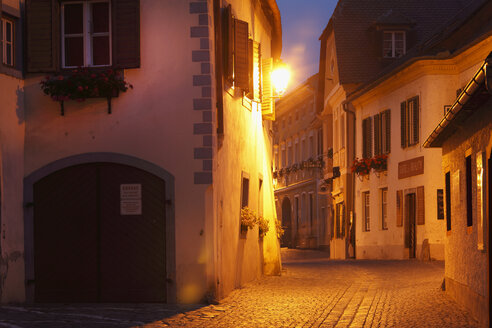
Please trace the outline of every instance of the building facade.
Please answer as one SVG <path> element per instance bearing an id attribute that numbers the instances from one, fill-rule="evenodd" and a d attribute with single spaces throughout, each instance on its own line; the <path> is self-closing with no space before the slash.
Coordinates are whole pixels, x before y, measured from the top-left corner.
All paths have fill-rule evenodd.
<path id="1" fill-rule="evenodd" d="M 324 184 L 322 180 L 322 171 L 324 166 L 323 153 L 323 137 L 321 121 L 317 118 L 315 107 L 318 75 L 314 75 L 305 82 L 276 102 L 276 111 L 277 119 L 274 125 L 274 176 L 275 198 L 278 218 L 281 219 L 285 232 L 281 243 L 283 247 L 298 248 L 318 248 L 327 249 L 329 245 L 330 233 L 329 218 L 331 214 L 331 206 L 326 195 L 321 189 Z"/>
<path id="2" fill-rule="evenodd" d="M 362 157 L 360 132 L 362 125 L 354 107 L 347 101 L 352 93 L 373 80 L 380 74 L 389 69 L 435 29 L 443 24 L 466 5 L 459 1 L 435 1 L 431 2 L 411 1 L 385 1 L 371 2 L 351 0 L 343 0 L 338 2 L 333 14 L 321 36 L 319 93 L 317 109 L 323 120 L 324 130 L 329 136 L 325 137 L 325 153 L 329 148 L 333 148 L 333 172 L 325 172 L 324 179 L 332 179 L 332 193 L 334 210 L 333 223 L 335 233 L 330 246 L 331 258 L 360 257 L 357 251 L 359 236 L 356 227 L 360 226 L 363 215 L 355 197 L 361 197 L 356 189 L 359 180 L 352 170 L 356 156 Z M 369 111 L 380 114 L 386 109 L 375 103 L 375 108 L 369 110 L 364 115 L 369 116 Z M 389 144 L 376 151 L 389 152 Z M 369 244 L 382 243 L 377 236 Z M 376 253 L 370 256 L 378 258 L 387 256 Z M 370 195 L 366 193 L 364 197 L 381 197 L 374 194 Z M 390 182 L 381 182 L 380 190 Z M 387 195 L 383 188 L 382 192 L 386 200 Z M 408 145 L 416 144 L 415 138 Z M 379 181 L 387 179 L 383 174 Z M 389 216 L 396 215 L 388 211 Z M 383 244 L 394 242 L 389 240 Z M 415 96 L 408 95 L 408 99 Z"/>
<path id="3" fill-rule="evenodd" d="M 9 82 L 8 104 L 12 110 L 1 110 L 15 124 L 5 128 L 2 120 L 2 237 L 2 274 L 0 293 L 2 302 L 194 302 L 222 298 L 235 288 L 264 274 L 278 274 L 280 270 L 279 248 L 275 230 L 275 213 L 271 171 L 272 140 L 269 134 L 274 108 L 268 73 L 281 50 L 280 16 L 275 1 L 191 1 L 125 0 L 85 1 L 29 0 L 25 3 L 25 39 L 24 79 L 15 80 L 0 73 L 1 83 Z M 270 232 L 261 240 L 256 227 L 245 235 L 240 230 L 240 208 L 246 204 L 269 220 Z M 118 92 L 112 92 L 108 81 L 120 81 Z M 18 136 L 6 141 L 5 134 Z"/>
<path id="4" fill-rule="evenodd" d="M 483 2 L 479 1 L 463 9 L 435 34 L 422 42 L 418 51 L 412 49 L 390 70 L 378 76 L 376 80 L 355 91 L 348 99 L 355 112 L 358 124 L 356 135 L 356 156 L 362 159 L 353 166 L 358 177 L 356 181 L 356 208 L 359 212 L 356 228 L 356 258 L 396 258 L 445 259 L 445 225 L 442 201 L 444 178 L 441 168 L 439 149 L 428 149 L 423 147 L 424 138 L 429 134 L 466 83 L 490 46 L 490 28 L 474 29 L 474 33 L 463 34 L 467 27 L 483 22 L 486 26 L 491 17 L 487 10 L 482 10 Z M 450 24 L 457 30 L 449 30 Z M 434 88 L 439 84 L 439 92 Z M 367 170 L 368 162 L 372 168 Z"/>
<path id="5" fill-rule="evenodd" d="M 23 16 L 22 7 L 25 1 L 11 0 L 2 0 L 0 4 L 0 95 L 1 102 L 0 107 L 0 227 L 1 231 L 0 246 L 0 298 L 15 301 L 22 300 L 23 295 L 20 290 L 13 288 L 8 288 L 4 286 L 23 286 L 24 269 L 22 241 L 23 232 L 22 221 L 23 210 L 22 205 L 22 188 L 24 159 L 23 152 L 25 126 L 24 103 L 24 82 L 22 78 L 23 63 L 22 56 L 22 37 Z"/>
<path id="6" fill-rule="evenodd" d="M 490 53 L 460 93 L 449 110 L 425 142 L 425 147 L 442 147 L 442 168 L 444 175 L 443 209 L 446 214 L 445 286 L 447 294 L 463 307 L 467 308 L 480 323 L 480 327 L 489 327 L 491 306 L 490 301 L 490 208 L 492 191 L 491 187 L 492 143 L 492 122 L 491 118 L 492 106 L 492 71 L 492 53 Z"/>

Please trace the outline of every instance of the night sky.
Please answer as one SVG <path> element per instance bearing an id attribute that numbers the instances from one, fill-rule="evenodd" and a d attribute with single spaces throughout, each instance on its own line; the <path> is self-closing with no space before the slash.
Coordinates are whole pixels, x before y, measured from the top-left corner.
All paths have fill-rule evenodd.
<path id="1" fill-rule="evenodd" d="M 292 71 L 289 89 L 296 86 L 318 71 L 319 63 L 319 59 L 320 43 L 318 39 L 329 20 L 338 0 L 276 0 L 280 10 L 282 23 L 283 43 L 281 59 L 290 67 Z"/>

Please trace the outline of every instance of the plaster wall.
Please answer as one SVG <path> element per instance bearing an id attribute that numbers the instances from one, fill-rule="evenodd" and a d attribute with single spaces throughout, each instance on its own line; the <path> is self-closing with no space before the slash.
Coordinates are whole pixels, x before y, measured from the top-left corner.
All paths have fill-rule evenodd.
<path id="1" fill-rule="evenodd" d="M 386 172 L 376 175 L 372 170 L 368 177 L 356 179 L 356 211 L 358 219 L 356 223 L 356 232 L 357 258 L 392 258 L 399 259 L 408 258 L 408 250 L 404 246 L 404 227 L 396 227 L 397 212 L 396 203 L 396 190 L 403 190 L 403 195 L 416 192 L 417 187 L 424 186 L 425 210 L 425 225 L 416 225 L 416 257 L 420 256 L 421 246 L 424 239 L 429 239 L 431 259 L 444 260 L 444 248 L 445 220 L 437 220 L 437 189 L 443 189 L 443 174 L 441 169 L 440 160 L 441 153 L 440 149 L 425 149 L 420 146 L 441 119 L 444 113 L 444 105 L 449 105 L 453 103 L 456 95 L 456 91 L 459 87 L 458 76 L 445 74 L 438 75 L 424 75 L 408 83 L 396 87 L 390 91 L 382 94 L 356 106 L 358 128 L 356 132 L 357 147 L 355 156 L 362 159 L 362 120 L 385 110 L 391 109 L 391 151 L 388 155 L 388 168 Z M 415 96 L 419 96 L 420 110 L 420 121 L 419 144 L 402 149 L 400 143 L 400 103 Z M 424 173 L 401 179 L 398 176 L 398 164 L 403 161 L 424 156 Z M 370 192 L 370 231 L 363 230 L 362 192 Z M 387 222 L 388 230 L 382 230 L 381 207 L 381 188 L 388 188 L 387 202 L 388 214 Z M 440 88 L 438 93 L 434 90 L 437 84 Z"/>
<path id="2" fill-rule="evenodd" d="M 23 238 L 24 232 L 23 215 L 23 194 L 22 186 L 24 158 L 23 148 L 25 123 L 24 114 L 24 85 L 22 80 L 12 77 L 0 74 L 0 97 L 1 101 L 0 110 L 0 303 L 7 302 L 20 302 L 24 300 L 24 247 Z"/>
<path id="3" fill-rule="evenodd" d="M 477 182 L 476 160 L 478 153 L 484 153 L 484 159 L 490 159 L 492 147 L 492 121 L 489 114 L 492 109 L 492 102 L 490 101 L 474 113 L 466 122 L 462 129 L 452 135 L 443 145 L 442 167 L 445 172 L 451 172 L 451 230 L 447 232 L 445 240 L 446 244 L 445 250 L 445 268 L 446 292 L 454 298 L 458 303 L 467 308 L 481 323 L 483 327 L 487 327 L 489 297 L 488 292 L 489 272 L 487 250 L 489 246 L 488 233 L 485 233 L 485 248 L 482 250 L 478 248 L 478 237 Z M 472 213 L 473 219 L 471 228 L 467 226 L 466 180 L 465 157 L 471 154 L 472 163 Z M 485 175 L 485 183 L 486 193 L 490 190 L 488 186 L 489 178 L 487 178 L 491 171 L 489 167 Z M 484 230 L 490 229 L 489 214 L 485 216 Z M 452 183 L 455 174 L 459 174 L 459 184 Z M 485 207 L 490 209 L 490 203 Z M 486 167 L 490 162 L 485 162 Z"/>
<path id="4" fill-rule="evenodd" d="M 388 159 L 388 169 L 385 176 L 378 177 L 371 172 L 368 179 L 356 180 L 356 210 L 358 217 L 356 228 L 357 258 L 371 258 L 388 257 L 389 248 L 384 249 L 381 240 L 390 245 L 395 245 L 396 249 L 389 251 L 393 254 L 402 254 L 402 257 L 395 255 L 388 258 L 408 258 L 408 249 L 404 249 L 404 227 L 396 227 L 396 189 L 411 192 L 418 186 L 424 186 L 425 200 L 425 225 L 416 225 L 416 256 L 419 257 L 423 240 L 428 238 L 430 246 L 430 257 L 436 259 L 444 260 L 445 220 L 437 220 L 437 189 L 444 189 L 444 175 L 440 163 L 441 149 L 422 149 L 422 144 L 444 116 L 444 106 L 453 104 L 456 98 L 456 90 L 465 86 L 489 53 L 492 38 L 489 37 L 447 59 L 421 60 L 393 74 L 377 85 L 360 94 L 353 102 L 357 112 L 356 147 L 356 157 L 362 158 L 362 123 L 362 119 L 391 108 L 391 152 Z M 419 95 L 420 111 L 419 145 L 401 148 L 400 141 L 400 102 Z M 398 162 L 424 156 L 424 174 L 398 180 Z M 388 230 L 380 230 L 379 189 L 388 186 Z M 370 191 L 370 204 L 371 226 L 377 228 L 368 232 L 362 231 L 362 205 L 361 194 L 365 191 Z"/>
<path id="5" fill-rule="evenodd" d="M 110 152 L 133 156 L 155 164 L 170 172 L 175 178 L 175 200 L 176 272 L 168 272 L 169 278 L 173 280 L 173 289 L 177 290 L 177 299 L 168 301 L 189 302 L 200 300 L 208 288 L 206 276 L 207 265 L 207 248 L 203 231 L 205 227 L 205 194 L 207 186 L 194 184 L 192 172 L 201 170 L 201 161 L 194 161 L 194 147 L 202 146 L 202 136 L 193 135 L 193 123 L 201 120 L 202 112 L 193 110 L 192 98 L 200 98 L 200 90 L 193 87 L 193 74 L 200 70 L 200 63 L 191 61 L 192 49 L 199 48 L 199 39 L 190 38 L 190 27 L 196 24 L 196 17 L 189 14 L 189 2 L 176 0 L 168 1 L 141 0 L 141 68 L 124 70 L 124 78 L 134 85 L 134 89 L 121 94 L 112 103 L 113 113 L 108 115 L 106 99 L 91 99 L 82 103 L 70 102 L 65 104 L 65 116 L 61 116 L 59 105 L 41 92 L 39 82 L 42 76 L 30 75 L 25 80 L 26 114 L 25 162 L 24 176 L 54 161 L 73 155 L 93 152 Z"/>
<path id="6" fill-rule="evenodd" d="M 272 122 L 262 120 L 260 105 L 254 102 L 250 105 L 240 90 L 232 88 L 226 81 L 222 92 L 224 105 L 224 135 L 218 136 L 214 167 L 214 204 L 216 221 L 217 245 L 216 259 L 217 265 L 217 295 L 220 299 L 234 289 L 265 274 L 280 274 L 279 246 L 275 230 L 275 214 L 271 169 L 272 165 L 271 151 L 272 147 Z M 271 29 L 257 2 L 236 0 L 231 2 L 233 16 L 248 23 L 250 37 L 261 44 L 261 58 L 271 57 L 270 41 Z M 245 236 L 240 233 L 241 189 L 243 176 L 249 179 L 249 199 L 248 206 L 257 213 L 262 213 L 269 222 L 269 231 L 263 240 L 259 239 L 257 226 L 247 232 Z M 259 182 L 260 178 L 263 182 L 261 193 Z"/>

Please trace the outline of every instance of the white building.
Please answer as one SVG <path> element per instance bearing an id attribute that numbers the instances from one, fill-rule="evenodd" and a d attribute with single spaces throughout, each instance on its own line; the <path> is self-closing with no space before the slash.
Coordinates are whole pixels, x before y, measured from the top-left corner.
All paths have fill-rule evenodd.
<path id="1" fill-rule="evenodd" d="M 275 1 L 89 0 L 70 2 L 45 0 L 25 2 L 26 35 L 24 81 L 0 73 L 2 86 L 1 157 L 2 163 L 1 302 L 93 302 L 97 301 L 160 302 L 195 302 L 223 297 L 232 290 L 264 274 L 278 274 L 280 270 L 279 248 L 275 230 L 275 214 L 271 170 L 271 118 L 275 117 L 268 71 L 280 56 L 281 40 L 280 15 Z M 240 234 L 240 209 L 246 204 L 269 219 L 270 232 L 261 241 L 256 227 L 244 236 Z M 132 89 L 103 93 L 116 73 L 133 85 Z M 48 74 L 51 85 L 60 86 L 44 94 L 40 86 Z M 84 93 L 90 96 L 83 102 L 67 101 Z M 2 1 L 9 6 L 17 1 Z"/>

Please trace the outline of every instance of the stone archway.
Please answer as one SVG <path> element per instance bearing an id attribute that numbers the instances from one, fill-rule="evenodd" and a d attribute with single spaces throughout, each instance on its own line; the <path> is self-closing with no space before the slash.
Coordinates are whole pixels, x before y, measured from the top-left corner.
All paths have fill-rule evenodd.
<path id="1" fill-rule="evenodd" d="M 166 277 L 175 274 L 174 221 L 174 177 L 159 166 L 135 157 L 113 153 L 87 153 L 69 157 L 50 163 L 27 176 L 24 181 L 24 199 L 26 203 L 25 218 L 27 301 L 50 302 L 163 302 L 175 300 L 175 286 L 167 284 Z M 79 258 L 88 274 L 74 282 L 66 277 L 77 276 L 79 269 L 75 261 L 70 262 L 70 257 Z M 138 186 L 135 197 L 124 197 L 122 189 Z M 118 272 L 126 272 L 120 280 L 114 278 Z M 134 263 L 126 263 L 126 257 L 135 258 Z M 148 256 L 150 250 L 157 255 L 152 258 Z M 58 244 L 67 244 L 62 249 Z M 50 270 L 50 263 L 56 267 Z M 127 282 L 133 280 L 133 285 Z"/>

